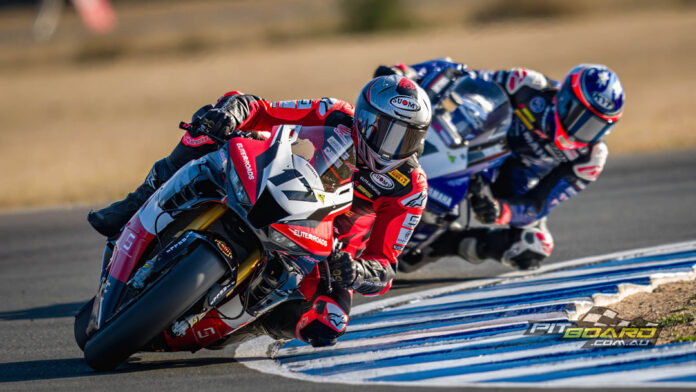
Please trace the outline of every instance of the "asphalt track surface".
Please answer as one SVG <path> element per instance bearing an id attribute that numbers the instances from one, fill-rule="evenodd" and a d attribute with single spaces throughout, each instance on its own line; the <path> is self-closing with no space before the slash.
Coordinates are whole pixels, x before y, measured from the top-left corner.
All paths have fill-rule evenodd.
<path id="1" fill-rule="evenodd" d="M 74 342 L 72 328 L 74 313 L 96 290 L 102 239 L 88 227 L 84 219 L 87 208 L 65 209 L 0 214 L 0 390 L 71 390 L 145 391 L 172 389 L 287 391 L 313 391 L 317 390 L 352 391 L 356 386 L 311 383 L 258 373 L 233 359 L 233 349 L 187 353 L 136 354 L 115 372 L 95 373 L 84 363 L 81 352 Z M 696 239 L 696 150 L 676 153 L 611 158 L 600 179 L 577 197 L 555 209 L 550 217 L 550 228 L 554 234 L 556 248 L 549 262 L 553 262 L 635 248 Z M 396 295 L 497 274 L 509 270 L 492 263 L 473 266 L 454 260 L 444 260 L 415 273 L 401 275 L 389 295 Z M 426 390 L 430 388 L 410 388 L 383 386 L 359 386 L 361 390 L 387 391 Z M 356 297 L 356 304 L 366 300 Z"/>

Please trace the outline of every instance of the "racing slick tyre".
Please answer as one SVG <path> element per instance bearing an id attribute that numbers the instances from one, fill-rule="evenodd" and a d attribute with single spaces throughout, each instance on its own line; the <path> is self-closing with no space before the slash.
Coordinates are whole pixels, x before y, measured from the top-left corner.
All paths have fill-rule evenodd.
<path id="1" fill-rule="evenodd" d="M 76 342 L 81 350 L 83 350 L 88 338 L 86 331 L 90 318 L 95 298 L 93 298 L 82 306 L 75 316 L 74 327 L 74 334 Z"/>
<path id="2" fill-rule="evenodd" d="M 84 357 L 89 366 L 99 371 L 112 370 L 149 342 L 158 334 L 167 328 L 191 306 L 206 294 L 210 287 L 226 274 L 228 269 L 217 252 L 203 244 L 181 260 L 162 278 L 154 282 L 144 294 L 128 308 L 89 338 L 84 348 Z"/>

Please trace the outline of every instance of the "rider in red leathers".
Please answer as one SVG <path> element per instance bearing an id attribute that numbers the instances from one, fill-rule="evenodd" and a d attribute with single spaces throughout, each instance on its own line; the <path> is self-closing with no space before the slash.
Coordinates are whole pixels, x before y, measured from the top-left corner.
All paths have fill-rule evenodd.
<path id="1" fill-rule="evenodd" d="M 202 126 L 211 134 L 224 139 L 235 137 L 261 137 L 259 131 L 270 130 L 274 125 L 291 124 L 310 126 L 345 126 L 351 128 L 358 158 L 357 170 L 354 174 L 354 198 L 351 210 L 335 219 L 336 238 L 342 243 L 341 251 L 330 256 L 329 261 L 333 282 L 330 290 L 319 284 L 320 279 L 318 267 L 303 279 L 299 289 L 308 301 L 288 301 L 262 316 L 261 323 L 256 323 L 258 330 L 280 338 L 298 338 L 316 346 L 331 345 L 346 331 L 353 290 L 365 295 L 380 295 L 390 288 L 396 269 L 397 259 L 419 220 L 427 199 L 427 180 L 417 160 L 431 117 L 430 101 L 424 91 L 407 78 L 391 75 L 376 78 L 368 83 L 359 94 L 355 109 L 347 102 L 331 98 L 277 102 L 271 103 L 256 96 L 233 91 L 220 98 L 214 106 L 206 104 L 193 115 L 193 123 Z M 154 164 L 144 183 L 124 200 L 98 211 L 91 211 L 86 218 L 96 230 L 107 237 L 116 237 L 130 218 L 155 190 L 186 163 L 215 150 L 219 146 L 209 137 L 189 130 L 170 155 Z"/>

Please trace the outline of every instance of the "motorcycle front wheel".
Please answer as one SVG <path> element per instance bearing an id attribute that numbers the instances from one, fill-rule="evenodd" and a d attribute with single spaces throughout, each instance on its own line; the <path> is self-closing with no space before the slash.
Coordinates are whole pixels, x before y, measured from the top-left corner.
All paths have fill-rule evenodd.
<path id="1" fill-rule="evenodd" d="M 96 370 L 105 371 L 114 369 L 131 355 L 139 350 L 186 312 L 190 307 L 206 294 L 210 287 L 224 276 L 229 270 L 217 252 L 206 245 L 202 244 L 181 260 L 162 278 L 154 282 L 141 297 L 127 309 L 119 314 L 106 325 L 89 338 L 84 347 L 84 356 L 87 363 Z"/>

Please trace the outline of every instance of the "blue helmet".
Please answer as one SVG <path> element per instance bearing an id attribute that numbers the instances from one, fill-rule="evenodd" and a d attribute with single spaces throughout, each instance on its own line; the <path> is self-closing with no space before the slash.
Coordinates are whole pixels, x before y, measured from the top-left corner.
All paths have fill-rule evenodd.
<path id="1" fill-rule="evenodd" d="M 594 142 L 610 132 L 622 115 L 624 103 L 624 91 L 617 75 L 606 66 L 597 64 L 582 64 L 572 69 L 565 78 L 558 93 L 554 99 L 555 107 L 555 128 L 554 139 L 557 147 L 564 150 L 579 148 Z"/>

